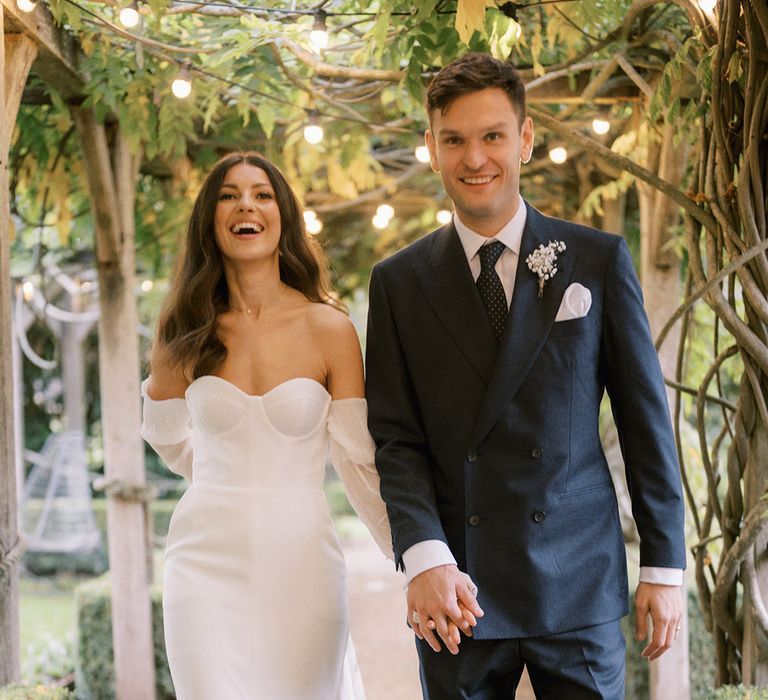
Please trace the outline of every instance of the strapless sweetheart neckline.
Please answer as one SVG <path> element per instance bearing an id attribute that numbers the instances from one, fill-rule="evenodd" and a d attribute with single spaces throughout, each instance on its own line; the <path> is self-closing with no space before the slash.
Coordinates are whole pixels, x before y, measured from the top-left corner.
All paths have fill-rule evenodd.
<path id="1" fill-rule="evenodd" d="M 231 382 L 223 378 L 216 375 L 204 375 L 195 379 L 187 388 L 185 392 L 185 398 L 192 387 L 196 384 L 204 380 L 212 379 L 222 383 L 230 387 L 241 395 L 250 399 L 263 399 L 273 393 L 289 384 L 296 383 L 307 382 L 318 387 L 330 398 L 332 397 L 323 384 L 312 378 L 300 376 L 291 378 L 278 384 L 263 394 L 249 394 Z"/>

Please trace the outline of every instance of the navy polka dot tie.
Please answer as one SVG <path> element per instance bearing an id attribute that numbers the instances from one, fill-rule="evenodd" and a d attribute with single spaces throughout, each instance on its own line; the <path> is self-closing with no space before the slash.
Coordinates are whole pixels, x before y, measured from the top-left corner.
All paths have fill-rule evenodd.
<path id="1" fill-rule="evenodd" d="M 479 253 L 481 265 L 481 272 L 477 279 L 476 284 L 490 321 L 497 340 L 501 337 L 508 314 L 507 304 L 503 286 L 499 277 L 495 270 L 496 262 L 506 247 L 501 241 L 494 241 L 479 248 Z"/>

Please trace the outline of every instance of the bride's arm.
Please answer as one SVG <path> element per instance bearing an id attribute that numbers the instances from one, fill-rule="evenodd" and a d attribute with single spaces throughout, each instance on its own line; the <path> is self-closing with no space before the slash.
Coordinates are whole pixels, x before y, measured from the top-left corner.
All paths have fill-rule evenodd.
<path id="1" fill-rule="evenodd" d="M 364 398 L 364 384 L 362 354 L 356 331 L 348 317 L 333 308 L 325 308 L 317 315 L 319 332 L 316 336 L 324 359 L 328 390 L 332 397 L 328 420 L 330 439 L 329 447 L 331 462 L 344 485 L 349 501 L 385 556 L 392 558 L 392 541 L 385 505 L 380 495 L 378 473 L 374 463 L 375 448 L 367 427 L 367 406 Z"/>
<path id="2" fill-rule="evenodd" d="M 170 470 L 192 482 L 192 447 L 190 429 L 190 416 L 184 396 L 188 383 L 181 373 L 173 366 L 163 348 L 156 342 L 153 347 L 151 358 L 152 375 L 142 382 L 141 391 L 143 402 L 143 415 L 141 435 L 159 455 Z"/>

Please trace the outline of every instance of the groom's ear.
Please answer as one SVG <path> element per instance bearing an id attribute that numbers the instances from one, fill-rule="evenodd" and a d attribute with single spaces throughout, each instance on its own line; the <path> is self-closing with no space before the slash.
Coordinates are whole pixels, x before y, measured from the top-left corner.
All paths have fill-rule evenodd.
<path id="1" fill-rule="evenodd" d="M 427 129 L 425 133 L 425 143 L 429 151 L 430 157 L 430 163 L 432 171 L 439 174 L 439 164 L 436 151 L 436 142 L 431 129 Z"/>

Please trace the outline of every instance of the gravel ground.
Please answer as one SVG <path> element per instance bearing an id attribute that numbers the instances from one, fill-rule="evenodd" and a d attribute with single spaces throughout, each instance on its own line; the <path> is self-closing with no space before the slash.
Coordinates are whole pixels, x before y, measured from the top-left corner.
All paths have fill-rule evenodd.
<path id="1" fill-rule="evenodd" d="M 421 700 L 417 658 L 412 632 L 405 626 L 405 599 L 402 574 L 395 571 L 391 562 L 385 559 L 368 536 L 343 541 L 348 571 L 348 581 L 351 631 L 366 690 L 366 700 Z M 534 700 L 534 696 L 525 674 L 516 695 L 516 700 Z"/>

